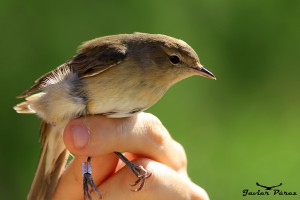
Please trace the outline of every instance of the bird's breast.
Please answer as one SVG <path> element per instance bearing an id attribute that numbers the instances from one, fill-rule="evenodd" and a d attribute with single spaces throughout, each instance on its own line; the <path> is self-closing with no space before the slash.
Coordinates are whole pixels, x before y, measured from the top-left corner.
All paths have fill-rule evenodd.
<path id="1" fill-rule="evenodd" d="M 167 89 L 156 84 L 156 83 L 143 79 L 143 77 L 130 79 L 131 78 L 120 80 L 113 80 L 108 77 L 102 77 L 101 79 L 96 77 L 92 79 L 87 79 L 86 90 L 87 90 L 88 102 L 86 107 L 87 113 L 92 114 L 102 114 L 112 118 L 116 118 L 127 117 L 135 114 L 145 110 L 150 107 L 158 101 L 163 95 Z"/>

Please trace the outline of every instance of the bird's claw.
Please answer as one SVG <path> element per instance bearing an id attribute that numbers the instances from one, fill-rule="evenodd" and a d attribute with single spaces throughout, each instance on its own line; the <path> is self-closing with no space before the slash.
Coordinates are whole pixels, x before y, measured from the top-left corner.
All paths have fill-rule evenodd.
<path id="1" fill-rule="evenodd" d="M 98 195 L 99 199 L 102 199 L 102 196 L 100 192 L 94 182 L 92 176 L 92 169 L 90 163 L 90 159 L 88 158 L 87 162 L 82 163 L 83 182 L 84 198 L 85 199 L 87 199 L 92 200 L 91 193 L 89 189 L 89 185 L 91 187 L 93 191 L 95 191 Z"/>
<path id="2" fill-rule="evenodd" d="M 153 173 L 149 173 L 146 169 L 145 170 L 143 166 L 139 165 L 132 164 L 131 169 L 135 175 L 136 175 L 138 179 L 132 184 L 129 186 L 133 186 L 133 187 L 139 184 L 138 188 L 137 188 L 133 190 L 130 190 L 134 192 L 140 191 L 143 188 L 145 184 L 145 180 L 151 176 L 152 174 Z"/>

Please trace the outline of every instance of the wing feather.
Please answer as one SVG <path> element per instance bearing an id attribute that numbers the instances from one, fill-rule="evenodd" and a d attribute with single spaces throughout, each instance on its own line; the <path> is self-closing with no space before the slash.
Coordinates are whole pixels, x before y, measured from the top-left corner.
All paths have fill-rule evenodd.
<path id="1" fill-rule="evenodd" d="M 97 45 L 89 42 L 87 44 L 83 44 L 84 48 L 79 48 L 79 53 L 71 59 L 54 70 L 47 73 L 36 80 L 35 84 L 18 96 L 16 98 L 23 98 L 28 96 L 33 93 L 43 89 L 48 86 L 59 82 L 63 80 L 71 73 L 76 73 L 80 79 L 97 75 L 106 70 L 121 63 L 126 57 L 127 47 L 120 42 L 118 43 L 107 42 L 103 41 L 104 42 L 98 42 Z"/>

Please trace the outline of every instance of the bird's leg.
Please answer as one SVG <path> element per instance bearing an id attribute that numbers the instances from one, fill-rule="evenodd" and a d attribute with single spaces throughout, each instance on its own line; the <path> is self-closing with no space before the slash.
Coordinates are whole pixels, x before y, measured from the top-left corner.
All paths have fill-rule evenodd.
<path id="1" fill-rule="evenodd" d="M 94 191 L 98 194 L 99 198 L 99 199 L 103 199 L 102 198 L 101 194 L 94 182 L 92 176 L 91 160 L 91 157 L 88 157 L 86 162 L 83 162 L 82 165 L 83 182 L 84 198 L 84 199 L 89 198 L 87 199 L 92 200 L 91 194 L 89 189 L 89 185 L 91 187 L 93 191 Z"/>
<path id="2" fill-rule="evenodd" d="M 144 167 L 140 165 L 137 165 L 128 160 L 122 153 L 118 152 L 114 152 L 126 165 L 130 168 L 137 178 L 137 179 L 134 184 L 130 185 L 133 186 L 135 186 L 139 184 L 139 185 L 136 189 L 132 190 L 132 191 L 136 192 L 141 190 L 144 186 L 145 184 L 145 180 L 151 176 L 151 173 L 148 173 L 148 171 L 144 169 Z"/>

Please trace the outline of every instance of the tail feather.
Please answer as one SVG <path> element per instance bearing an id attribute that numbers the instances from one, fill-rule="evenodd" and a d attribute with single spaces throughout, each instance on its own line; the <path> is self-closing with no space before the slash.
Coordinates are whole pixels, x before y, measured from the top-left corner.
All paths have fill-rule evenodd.
<path id="1" fill-rule="evenodd" d="M 30 113 L 35 113 L 37 112 L 30 108 L 31 103 L 38 100 L 44 95 L 46 94 L 43 92 L 39 92 L 41 93 L 34 94 L 26 98 L 26 101 L 16 105 L 16 106 L 13 107 L 16 112 L 19 113 L 27 113 L 32 114 Z"/>
<path id="2" fill-rule="evenodd" d="M 23 103 L 17 104 L 18 105 L 14 106 L 14 110 L 18 113 L 26 113 L 31 114 L 35 113 L 35 111 L 31 109 L 30 108 L 30 107 L 27 101 L 25 102 L 21 102 Z"/>
<path id="3" fill-rule="evenodd" d="M 42 122 L 41 129 L 41 136 L 42 146 L 43 146 L 38 165 L 33 182 L 32 183 L 30 191 L 28 195 L 28 200 L 49 200 L 54 192 L 58 182 L 59 178 L 66 163 L 66 159 L 69 154 L 64 145 L 62 137 L 63 126 L 57 126 L 49 124 L 45 122 Z"/>

